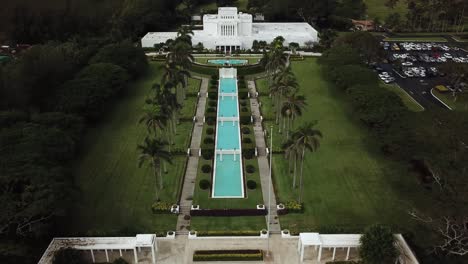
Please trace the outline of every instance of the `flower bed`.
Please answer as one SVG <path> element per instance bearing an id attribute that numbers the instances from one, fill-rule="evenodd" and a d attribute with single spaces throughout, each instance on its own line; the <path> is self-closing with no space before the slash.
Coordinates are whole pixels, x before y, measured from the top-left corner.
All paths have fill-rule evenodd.
<path id="1" fill-rule="evenodd" d="M 152 206 L 152 212 L 156 214 L 170 214 L 173 203 L 165 202 L 159 201 L 161 202 L 155 202 Z"/>
<path id="2" fill-rule="evenodd" d="M 193 261 L 263 261 L 263 251 L 259 250 L 199 250 L 194 252 Z"/>

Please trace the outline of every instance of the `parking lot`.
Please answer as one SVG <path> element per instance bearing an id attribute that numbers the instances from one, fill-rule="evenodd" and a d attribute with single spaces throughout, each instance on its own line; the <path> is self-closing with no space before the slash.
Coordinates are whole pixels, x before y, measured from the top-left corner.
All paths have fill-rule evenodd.
<path id="1" fill-rule="evenodd" d="M 431 89 L 440 84 L 447 85 L 446 73 L 441 70 L 441 65 L 451 62 L 458 63 L 468 63 L 468 51 L 449 43 L 423 43 L 401 42 L 388 42 L 382 41 L 381 46 L 387 53 L 386 62 L 373 66 L 379 74 L 379 78 L 384 82 L 388 84 L 395 83 L 405 90 L 409 94 L 420 104 L 425 108 L 436 107 L 445 107 L 442 103 L 432 96 Z"/>

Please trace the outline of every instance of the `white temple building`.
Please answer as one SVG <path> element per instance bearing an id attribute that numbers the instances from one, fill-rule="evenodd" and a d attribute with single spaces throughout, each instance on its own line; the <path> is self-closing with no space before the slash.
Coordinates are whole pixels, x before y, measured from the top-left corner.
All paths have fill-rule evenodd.
<path id="1" fill-rule="evenodd" d="M 318 42 L 318 33 L 312 26 L 307 23 L 253 23 L 253 18 L 251 14 L 246 14 L 238 11 L 237 7 L 222 7 L 218 9 L 218 14 L 208 14 L 203 16 L 203 30 L 195 30 L 192 39 L 193 46 L 202 43 L 206 49 L 215 49 L 224 52 L 230 52 L 241 49 L 251 49 L 254 40 L 272 42 L 275 37 L 282 36 L 285 40 L 285 46 L 292 42 L 298 43 L 301 46 L 305 46 L 305 42 Z M 141 39 L 142 47 L 150 48 L 157 44 L 164 43 L 169 39 L 174 39 L 178 36 L 176 32 L 149 32 Z"/>

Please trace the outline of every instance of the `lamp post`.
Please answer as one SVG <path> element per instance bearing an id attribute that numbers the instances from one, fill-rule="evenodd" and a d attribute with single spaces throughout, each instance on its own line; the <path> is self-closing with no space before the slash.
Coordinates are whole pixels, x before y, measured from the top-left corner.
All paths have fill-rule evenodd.
<path id="1" fill-rule="evenodd" d="M 267 251 L 266 256 L 269 257 L 270 253 L 270 231 L 271 215 L 270 210 L 271 212 L 271 193 L 272 185 L 271 187 L 272 167 L 272 163 L 273 143 L 273 126 L 271 126 L 270 141 L 270 147 L 269 156 L 270 154 L 269 175 L 268 194 L 267 221 L 267 229 L 268 233 L 267 244 Z"/>

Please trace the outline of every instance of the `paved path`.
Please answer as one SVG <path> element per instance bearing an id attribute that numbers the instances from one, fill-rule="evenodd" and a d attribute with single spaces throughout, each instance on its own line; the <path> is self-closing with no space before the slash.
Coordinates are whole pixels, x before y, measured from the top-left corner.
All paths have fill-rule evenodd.
<path id="1" fill-rule="evenodd" d="M 203 126 L 203 119 L 205 110 L 207 89 L 209 80 L 206 78 L 202 78 L 202 80 L 196 113 L 196 121 L 192 133 L 191 146 L 192 152 L 189 158 L 186 171 L 180 201 L 180 212 L 177 223 L 176 231 L 180 234 L 188 232 L 186 227 L 190 225 L 190 220 L 185 220 L 184 215 L 190 215 L 190 210 L 192 205 L 192 201 L 195 185 L 199 161 L 198 152 L 200 148 Z"/>
<path id="2" fill-rule="evenodd" d="M 277 213 L 276 203 L 276 199 L 272 183 L 271 183 L 269 178 L 270 174 L 270 170 L 268 158 L 265 151 L 266 147 L 265 139 L 262 124 L 260 118 L 260 112 L 258 100 L 255 96 L 256 92 L 255 81 L 248 81 L 248 85 L 249 91 L 251 95 L 250 101 L 252 114 L 255 120 L 254 127 L 254 133 L 257 147 L 258 151 L 258 156 L 259 170 L 261 181 L 262 191 L 264 203 L 270 211 L 270 230 L 274 232 L 279 232 L 281 229 L 279 219 Z M 271 194 L 271 204 L 268 204 L 269 198 L 269 190 Z M 269 219 L 267 214 L 266 218 L 267 224 Z"/>

